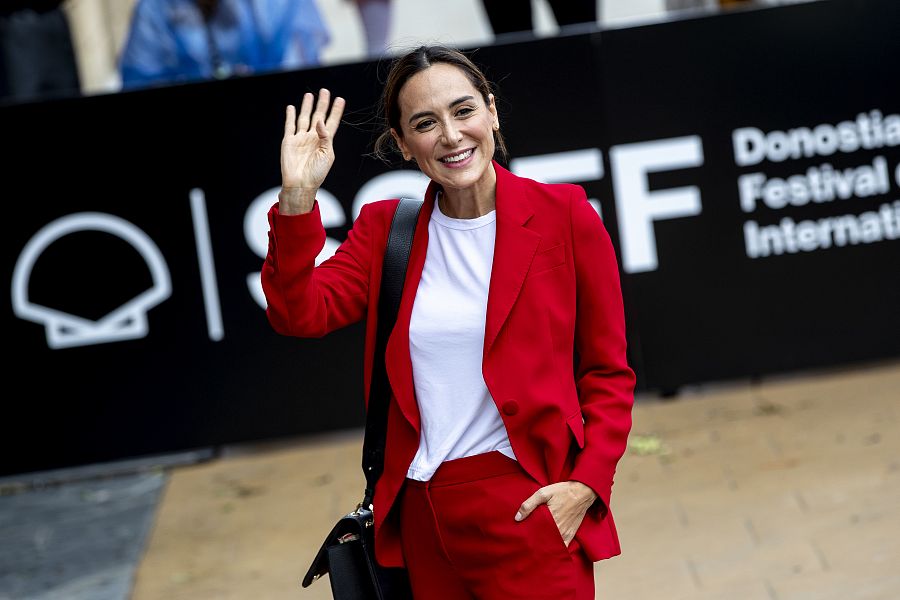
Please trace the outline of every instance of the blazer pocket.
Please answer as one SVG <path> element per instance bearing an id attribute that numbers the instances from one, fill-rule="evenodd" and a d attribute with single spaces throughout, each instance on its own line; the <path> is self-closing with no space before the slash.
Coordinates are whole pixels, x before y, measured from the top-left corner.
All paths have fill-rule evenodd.
<path id="1" fill-rule="evenodd" d="M 565 264 L 565 243 L 561 243 L 536 253 L 532 261 L 528 274 L 529 276 L 553 269 Z"/>
<path id="2" fill-rule="evenodd" d="M 566 418 L 566 421 L 575 438 L 579 448 L 584 448 L 585 441 L 584 436 L 584 426 L 583 417 L 580 410 Z"/>

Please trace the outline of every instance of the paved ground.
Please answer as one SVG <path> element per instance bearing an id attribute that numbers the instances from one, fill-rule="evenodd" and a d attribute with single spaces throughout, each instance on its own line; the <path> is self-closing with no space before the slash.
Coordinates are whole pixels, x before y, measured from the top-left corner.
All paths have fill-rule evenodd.
<path id="1" fill-rule="evenodd" d="M 849 368 L 765 379 L 761 382 L 697 386 L 671 402 L 639 396 L 630 446 L 618 470 L 613 503 L 625 554 L 596 565 L 598 598 L 714 600 L 894 600 L 900 596 L 900 435 L 900 360 Z M 224 448 L 217 459 L 204 452 L 0 479 L 0 600 L 108 600 L 294 598 L 329 599 L 327 581 L 302 591 L 298 584 L 320 541 L 335 520 L 357 501 L 363 484 L 359 470 L 360 430 L 318 437 Z"/>
<path id="2" fill-rule="evenodd" d="M 129 596 L 136 566 L 139 562 L 165 480 L 164 472 L 152 472 L 56 483 L 25 491 L 8 486 L 0 500 L 0 600 L 123 600 Z"/>
<path id="3" fill-rule="evenodd" d="M 625 554 L 596 565 L 598 598 L 638 600 L 895 600 L 900 597 L 900 402 L 900 360 L 875 365 L 767 379 L 762 382 L 697 387 L 671 402 L 639 397 L 630 448 L 620 465 L 613 500 Z M 359 471 L 360 431 L 309 440 L 231 448 L 221 458 L 198 465 L 171 469 L 154 528 L 136 579 L 133 600 L 330 598 L 326 580 L 302 591 L 298 583 L 330 525 L 357 501 L 363 482 Z"/>

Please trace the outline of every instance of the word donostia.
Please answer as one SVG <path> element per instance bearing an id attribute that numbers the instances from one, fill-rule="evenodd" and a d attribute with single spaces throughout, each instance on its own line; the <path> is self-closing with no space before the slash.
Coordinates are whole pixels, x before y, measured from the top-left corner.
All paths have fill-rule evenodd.
<path id="1" fill-rule="evenodd" d="M 735 161 L 738 166 L 748 166 L 758 164 L 764 160 L 777 162 L 804 157 L 829 156 L 836 152 L 851 153 L 860 150 L 869 150 L 900 145 L 900 114 L 882 115 L 880 110 L 874 109 L 867 113 L 861 113 L 852 121 L 848 120 L 833 124 L 821 124 L 814 127 L 797 127 L 786 131 L 776 130 L 765 132 L 755 127 L 746 127 L 735 129 L 732 134 Z"/>

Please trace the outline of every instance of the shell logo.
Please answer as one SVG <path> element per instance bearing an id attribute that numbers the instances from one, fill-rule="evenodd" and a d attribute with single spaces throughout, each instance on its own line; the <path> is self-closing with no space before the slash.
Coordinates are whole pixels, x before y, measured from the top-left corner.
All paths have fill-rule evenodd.
<path id="1" fill-rule="evenodd" d="M 147 234 L 133 224 L 117 216 L 98 212 L 82 212 L 64 216 L 44 226 L 27 243 L 18 257 L 14 270 L 12 284 L 12 304 L 14 312 L 19 318 L 44 325 L 48 347 L 58 349 L 144 338 L 149 330 L 146 312 L 170 297 L 172 290 L 170 273 L 160 250 Z M 108 233 L 125 240 L 137 250 L 148 266 L 152 279 L 151 287 L 99 319 L 92 320 L 31 302 L 28 297 L 28 286 L 32 271 L 39 257 L 52 244 L 64 236 L 81 231 L 98 231 Z"/>

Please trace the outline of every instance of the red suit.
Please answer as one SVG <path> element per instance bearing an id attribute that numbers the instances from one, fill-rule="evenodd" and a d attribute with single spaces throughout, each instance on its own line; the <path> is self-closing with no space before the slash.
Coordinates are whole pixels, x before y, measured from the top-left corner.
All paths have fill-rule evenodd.
<path id="1" fill-rule="evenodd" d="M 616 464 L 624 452 L 630 427 L 635 377 L 627 362 L 623 303 L 614 249 L 604 226 L 579 185 L 544 184 L 513 175 L 496 163 L 496 240 L 488 299 L 482 367 L 484 379 L 498 408 L 519 464 L 540 486 L 571 479 L 586 483 L 600 498 L 588 512 L 575 538 L 586 556 L 594 562 L 621 553 L 612 514 L 608 510 Z M 314 259 L 324 245 L 325 235 L 317 205 L 309 214 L 281 217 L 276 204 L 270 211 L 270 248 L 261 274 L 268 303 L 267 316 L 276 331 L 290 336 L 315 337 L 367 318 L 365 353 L 366 391 L 372 370 L 382 258 L 397 199 L 366 204 L 337 254 L 314 269 Z M 426 256 L 429 220 L 434 206 L 436 185 L 429 185 L 418 221 L 398 317 L 386 350 L 386 366 L 393 393 L 389 407 L 385 468 L 374 498 L 376 555 L 387 566 L 403 566 L 397 511 L 392 511 L 419 443 L 420 424 L 409 347 L 409 319 Z M 573 345 L 579 357 L 576 371 L 573 365 Z"/>

